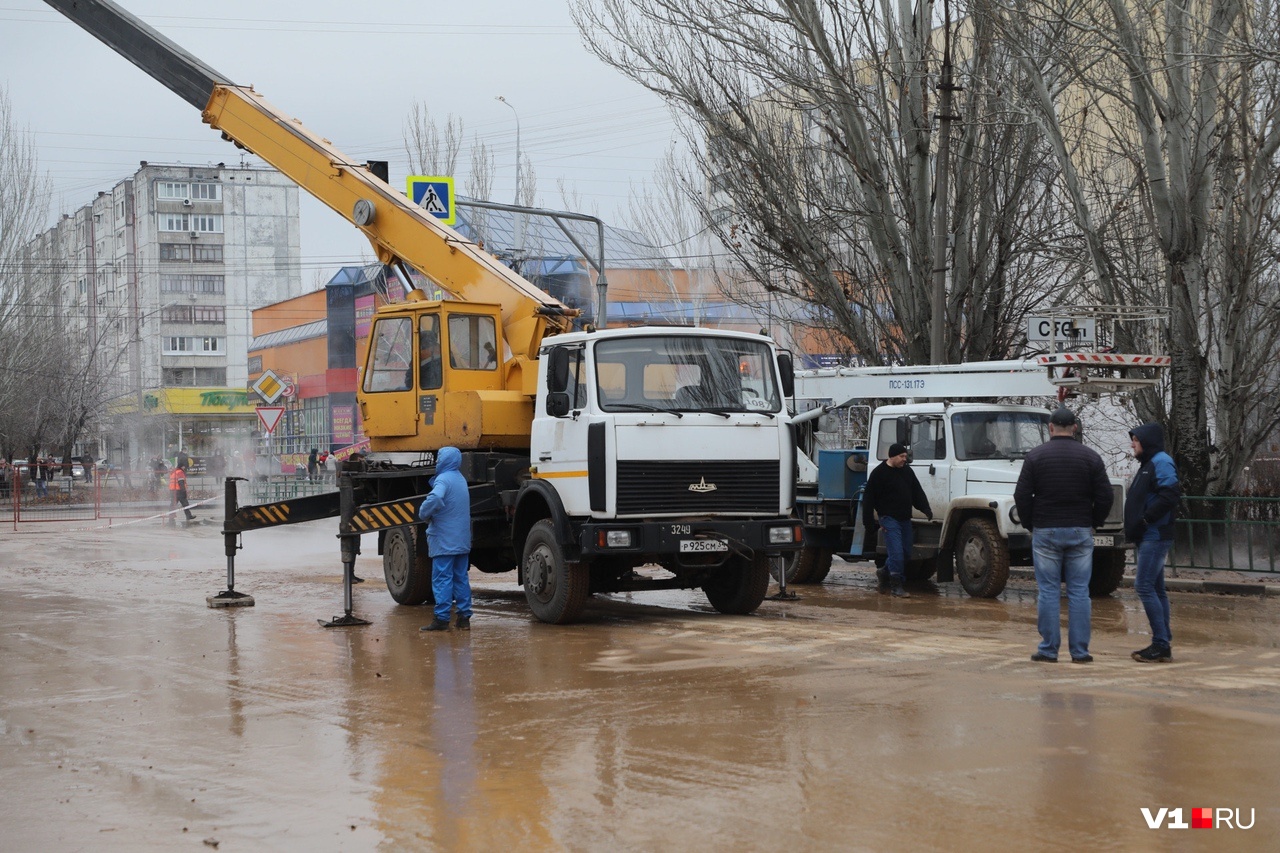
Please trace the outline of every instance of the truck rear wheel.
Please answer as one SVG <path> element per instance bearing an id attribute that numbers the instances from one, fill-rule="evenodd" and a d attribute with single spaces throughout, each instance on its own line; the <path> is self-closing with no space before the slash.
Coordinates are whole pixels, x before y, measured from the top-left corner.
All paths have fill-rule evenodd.
<path id="1" fill-rule="evenodd" d="M 432 565 L 427 549 L 418 528 L 405 526 L 392 528 L 386 532 L 383 549 L 383 566 L 386 585 L 392 597 L 397 603 L 405 605 L 419 605 L 425 603 L 434 603 L 431 581 Z M 415 547 L 414 536 L 416 532 L 419 540 Z"/>
<path id="2" fill-rule="evenodd" d="M 1123 550 L 1116 549 L 1098 550 L 1094 549 L 1092 563 L 1092 571 L 1089 587 L 1091 598 L 1099 598 L 1108 596 L 1118 588 L 1124 573 L 1127 553 Z"/>
<path id="3" fill-rule="evenodd" d="M 702 588 L 712 606 L 720 613 L 742 615 L 754 612 L 765 598 L 770 578 L 770 559 L 758 550 L 751 559 L 739 556 L 732 557 L 712 575 Z"/>
<path id="4" fill-rule="evenodd" d="M 570 563 L 565 559 L 563 550 L 555 535 L 554 523 L 546 519 L 536 523 L 530 531 L 525 543 L 522 562 L 524 590 L 531 610 L 539 620 L 553 624 L 564 624 L 574 621 L 580 616 L 588 596 L 590 578 L 586 567 L 580 563 Z"/>
<path id="5" fill-rule="evenodd" d="M 801 549 L 799 560 L 808 560 L 810 564 L 810 569 L 807 579 L 796 583 L 821 584 L 825 579 L 831 570 L 833 558 L 833 551 L 829 548 L 806 548 Z"/>
<path id="6" fill-rule="evenodd" d="M 955 564 L 956 572 L 965 591 L 973 597 L 994 598 L 1004 590 L 1009 576 L 1009 552 L 994 522 L 987 518 L 977 517 L 966 520 L 959 530 L 955 546 Z"/>
<path id="7" fill-rule="evenodd" d="M 785 568 L 787 584 L 821 584 L 830 570 L 833 556 L 832 549 L 805 547 L 784 557 L 782 563 Z M 773 573 L 776 579 L 776 568 Z"/>

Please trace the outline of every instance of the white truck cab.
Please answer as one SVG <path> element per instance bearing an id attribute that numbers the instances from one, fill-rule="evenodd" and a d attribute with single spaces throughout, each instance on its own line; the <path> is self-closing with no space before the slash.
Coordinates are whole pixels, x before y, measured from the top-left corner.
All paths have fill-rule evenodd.
<path id="1" fill-rule="evenodd" d="M 932 522 L 916 519 L 915 575 L 927 577 L 936 571 L 948 581 L 952 563 L 966 592 L 978 597 L 998 596 L 1007 582 L 1009 565 L 1030 563 L 1030 533 L 1018 523 L 1013 494 L 1026 453 L 1048 440 L 1049 411 L 1042 407 L 1001 404 L 935 402 L 880 406 L 872 417 L 871 465 L 885 458 L 889 445 L 898 441 L 909 447 L 909 461 L 928 498 L 935 517 Z M 1094 594 L 1107 594 L 1117 587 L 1125 559 L 1122 530 L 1123 482 L 1113 477 L 1114 502 L 1109 517 L 1095 538 Z"/>
<path id="2" fill-rule="evenodd" d="M 756 609 L 768 588 L 769 557 L 798 550 L 802 534 L 791 513 L 796 461 L 785 397 L 790 380 L 790 359 L 767 337 L 721 330 L 666 327 L 567 333 L 546 339 L 540 349 L 537 397 L 531 433 L 529 479 L 519 490 L 514 509 L 514 541 L 529 602 L 540 619 L 566 622 L 580 606 L 579 591 L 702 587 L 714 607 L 723 612 L 742 613 Z M 671 576 L 646 582 L 633 570 L 651 563 Z"/>

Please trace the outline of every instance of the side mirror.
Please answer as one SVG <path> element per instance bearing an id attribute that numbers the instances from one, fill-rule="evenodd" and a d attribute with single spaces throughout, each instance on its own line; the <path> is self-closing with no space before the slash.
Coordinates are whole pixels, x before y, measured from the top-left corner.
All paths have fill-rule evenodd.
<path id="1" fill-rule="evenodd" d="M 550 350 L 546 383 L 547 390 L 553 394 L 565 392 L 568 386 L 570 362 L 570 354 L 567 347 L 557 347 Z M 550 406 L 550 398 L 547 405 Z"/>
<path id="2" fill-rule="evenodd" d="M 546 412 L 549 416 L 556 417 L 565 417 L 571 412 L 571 401 L 568 393 L 561 391 L 548 393 L 546 401 Z"/>
<path id="3" fill-rule="evenodd" d="M 781 382 L 784 396 L 789 397 L 793 397 L 795 393 L 795 388 L 794 365 L 792 355 L 788 352 L 780 352 L 778 355 L 778 363 Z"/>

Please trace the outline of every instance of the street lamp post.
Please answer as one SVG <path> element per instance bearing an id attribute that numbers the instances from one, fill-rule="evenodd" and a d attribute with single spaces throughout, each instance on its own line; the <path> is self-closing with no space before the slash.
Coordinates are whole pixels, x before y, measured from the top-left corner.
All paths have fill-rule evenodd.
<path id="1" fill-rule="evenodd" d="M 513 110 L 516 124 L 516 161 L 515 194 L 514 205 L 518 207 L 522 205 L 521 194 L 521 159 L 520 124 L 518 112 L 515 107 L 506 100 L 504 96 L 500 95 L 495 98 Z M 521 266 L 525 225 L 525 218 L 519 214 L 516 214 L 514 241 L 515 245 L 512 248 L 512 256 L 514 268 L 517 272 L 521 272 Z"/>
<path id="2" fill-rule="evenodd" d="M 495 98 L 510 108 L 511 108 L 515 117 L 516 127 L 516 141 L 515 145 L 516 157 L 515 195 L 514 204 L 518 206 L 521 205 L 521 197 L 520 193 L 521 185 L 521 155 L 520 132 L 520 124 L 518 112 L 513 105 L 508 102 L 504 96 L 500 95 Z"/>

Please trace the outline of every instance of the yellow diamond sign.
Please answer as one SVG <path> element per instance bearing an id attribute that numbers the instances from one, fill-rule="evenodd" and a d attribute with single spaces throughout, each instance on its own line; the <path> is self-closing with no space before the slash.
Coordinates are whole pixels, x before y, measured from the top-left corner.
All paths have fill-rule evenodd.
<path id="1" fill-rule="evenodd" d="M 268 369 L 255 381 L 251 387 L 267 404 L 272 404 L 286 391 L 286 385 L 272 370 Z"/>

